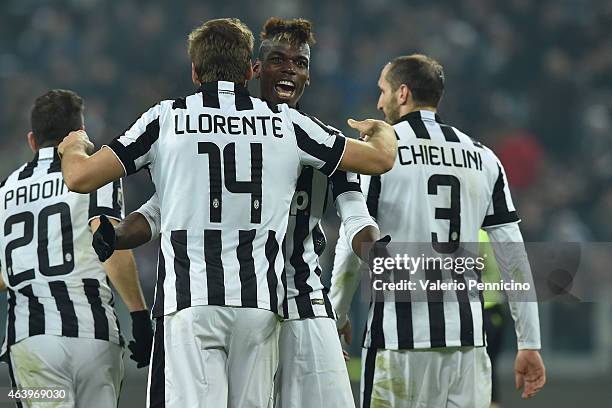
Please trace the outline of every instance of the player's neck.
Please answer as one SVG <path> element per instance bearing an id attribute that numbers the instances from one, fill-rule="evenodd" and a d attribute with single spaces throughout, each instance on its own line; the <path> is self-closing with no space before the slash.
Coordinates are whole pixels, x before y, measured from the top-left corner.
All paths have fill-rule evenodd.
<path id="1" fill-rule="evenodd" d="M 437 109 L 436 107 L 426 106 L 416 106 L 410 105 L 412 106 L 404 106 L 400 107 L 400 117 L 402 117 L 410 113 L 420 111 L 429 111 L 435 113 L 437 113 Z"/>

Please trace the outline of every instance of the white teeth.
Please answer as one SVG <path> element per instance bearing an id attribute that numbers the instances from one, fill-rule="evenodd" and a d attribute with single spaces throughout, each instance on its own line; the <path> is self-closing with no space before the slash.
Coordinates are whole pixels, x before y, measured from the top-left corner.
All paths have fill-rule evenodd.
<path id="1" fill-rule="evenodd" d="M 286 80 L 282 80 L 278 82 L 277 85 L 284 85 L 291 86 L 295 87 L 295 84 L 291 81 Z"/>

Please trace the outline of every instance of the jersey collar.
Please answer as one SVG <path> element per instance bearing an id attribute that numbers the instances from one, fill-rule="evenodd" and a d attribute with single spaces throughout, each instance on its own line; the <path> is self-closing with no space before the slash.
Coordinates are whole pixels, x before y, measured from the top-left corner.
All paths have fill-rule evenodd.
<path id="1" fill-rule="evenodd" d="M 416 119 L 434 121 L 439 123 L 443 123 L 440 117 L 437 113 L 431 111 L 425 110 L 421 110 L 417 111 L 413 111 L 401 117 L 397 122 L 398 123 L 403 121 L 407 121 Z"/>
<path id="2" fill-rule="evenodd" d="M 37 153 L 38 157 L 38 160 L 43 160 L 47 159 L 52 160 L 56 158 L 56 156 L 59 160 L 59 157 L 57 151 L 57 147 L 44 147 L 39 149 Z"/>
<path id="3" fill-rule="evenodd" d="M 201 84 L 197 91 L 205 93 L 216 93 L 224 91 L 227 92 L 232 92 L 238 95 L 243 95 L 250 96 L 248 89 L 244 85 L 237 83 L 225 81 L 219 81 L 215 82 L 207 82 Z"/>

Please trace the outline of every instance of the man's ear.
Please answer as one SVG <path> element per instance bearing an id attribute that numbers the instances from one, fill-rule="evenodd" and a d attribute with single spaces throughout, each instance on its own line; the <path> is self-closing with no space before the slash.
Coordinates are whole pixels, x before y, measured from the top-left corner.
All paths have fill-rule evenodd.
<path id="1" fill-rule="evenodd" d="M 254 78 L 258 79 L 260 78 L 261 68 L 261 62 L 258 58 L 253 65 L 252 68 L 254 74 Z"/>
<path id="2" fill-rule="evenodd" d="M 398 89 L 397 96 L 399 105 L 406 105 L 412 96 L 411 92 L 407 85 L 405 84 L 401 84 Z"/>
<path id="3" fill-rule="evenodd" d="M 35 137 L 32 131 L 30 131 L 29 133 L 28 131 L 27 137 L 28 143 L 31 149 L 34 153 L 38 151 L 39 149 L 39 147 Z"/>
<path id="4" fill-rule="evenodd" d="M 246 75 L 247 82 L 253 79 L 254 75 L 254 68 L 251 62 L 252 61 L 249 61 L 248 68 Z"/>
<path id="5" fill-rule="evenodd" d="M 192 79 L 193 83 L 199 86 L 201 83 L 196 72 L 195 66 L 193 62 L 192 63 L 191 65 L 192 69 Z"/>

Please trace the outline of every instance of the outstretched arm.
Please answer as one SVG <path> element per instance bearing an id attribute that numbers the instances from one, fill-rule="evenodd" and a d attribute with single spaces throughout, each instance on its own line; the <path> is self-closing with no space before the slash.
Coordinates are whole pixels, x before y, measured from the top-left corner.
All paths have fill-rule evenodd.
<path id="1" fill-rule="evenodd" d="M 62 172 L 66 186 L 72 191 L 80 193 L 89 193 L 107 184 L 124 176 L 125 174 L 123 166 L 111 149 L 107 148 L 102 148 L 92 155 L 90 155 L 94 147 L 84 130 L 79 130 L 68 133 L 69 134 L 58 147 L 58 152 L 61 158 Z"/>
<path id="2" fill-rule="evenodd" d="M 517 299 L 516 294 L 507 293 L 512 317 L 515 323 L 515 328 L 518 344 L 518 351 L 515 363 L 515 381 L 517 389 L 524 386 L 522 398 L 529 398 L 535 395 L 546 383 L 546 371 L 539 351 L 541 347 L 538 308 L 536 299 Z M 533 279 L 529 263 L 518 224 L 512 223 L 489 228 L 487 232 L 503 279 L 507 281 L 514 280 L 518 282 L 529 282 L 533 288 Z"/>
<path id="3" fill-rule="evenodd" d="M 347 138 L 344 154 L 340 163 L 339 168 L 343 170 L 364 174 L 376 175 L 384 173 L 390 170 L 394 165 L 397 153 L 397 137 L 394 128 L 385 122 L 378 120 L 368 119 L 361 121 L 356 121 L 350 118 L 347 123 L 353 128 L 359 130 L 362 140 L 356 140 Z"/>

